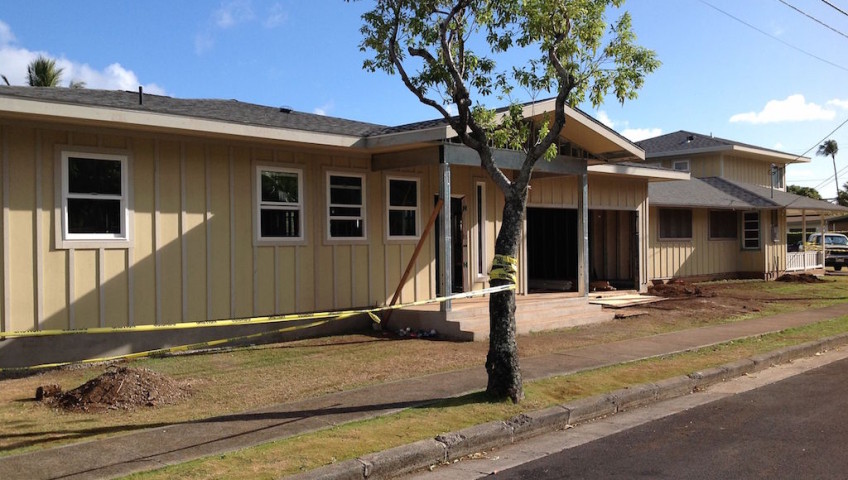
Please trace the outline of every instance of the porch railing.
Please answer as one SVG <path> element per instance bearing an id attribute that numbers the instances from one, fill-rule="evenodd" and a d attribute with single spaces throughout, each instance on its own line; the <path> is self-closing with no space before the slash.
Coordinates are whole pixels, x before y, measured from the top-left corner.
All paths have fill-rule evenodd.
<path id="1" fill-rule="evenodd" d="M 787 256 L 786 271 L 802 271 L 823 268 L 823 256 L 821 251 L 804 251 L 802 252 L 787 252 Z"/>

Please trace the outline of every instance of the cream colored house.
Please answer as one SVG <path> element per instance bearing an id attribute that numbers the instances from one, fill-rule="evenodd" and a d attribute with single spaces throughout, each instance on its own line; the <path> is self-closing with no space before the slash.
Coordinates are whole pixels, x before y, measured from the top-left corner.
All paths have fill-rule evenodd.
<path id="1" fill-rule="evenodd" d="M 503 197 L 481 168 L 475 153 L 453 140 L 454 134 L 443 120 L 389 127 L 225 100 L 185 100 L 136 92 L 0 86 L 0 197 L 2 201 L 0 329 L 10 331 L 154 325 L 385 305 L 391 299 L 419 241 L 423 248 L 400 292 L 400 303 L 430 299 L 442 293 L 478 290 L 487 287 L 495 237 L 500 225 Z M 641 166 L 643 150 L 580 111 L 569 109 L 557 159 L 539 164 L 533 179 L 520 264 L 518 292 L 525 299 L 544 298 L 550 315 L 545 322 L 529 300 L 519 308 L 519 332 L 558 327 L 610 318 L 587 301 L 589 279 L 604 279 L 624 288 L 643 290 L 649 280 L 648 182 L 686 178 L 688 174 Z M 86 358 L 221 337 L 221 330 L 208 329 L 0 340 L 0 366 Z M 487 313 L 478 301 L 396 312 L 392 326 L 429 326 L 458 338 L 486 338 Z M 365 316 L 294 334 L 311 335 L 369 327 Z M 433 232 L 426 236 L 424 229 L 439 197 L 448 199 Z M 552 100 L 526 105 L 527 117 L 548 116 Z M 520 160 L 520 152 L 499 151 L 495 161 L 506 169 Z M 238 334 L 275 328 L 279 325 L 241 328 Z"/>
<path id="2" fill-rule="evenodd" d="M 712 279 L 739 277 L 773 279 L 785 272 L 822 267 L 820 260 L 815 260 L 815 252 L 787 254 L 787 216 L 796 216 L 803 219 L 810 215 L 820 218 L 848 210 L 836 205 L 785 192 L 785 169 L 789 164 L 810 162 L 809 158 L 686 131 L 679 131 L 637 142 L 646 151 L 646 163 L 691 173 L 692 180 L 651 184 L 649 191 L 650 205 L 650 232 L 648 260 L 651 280 L 666 280 L 671 278 Z"/>

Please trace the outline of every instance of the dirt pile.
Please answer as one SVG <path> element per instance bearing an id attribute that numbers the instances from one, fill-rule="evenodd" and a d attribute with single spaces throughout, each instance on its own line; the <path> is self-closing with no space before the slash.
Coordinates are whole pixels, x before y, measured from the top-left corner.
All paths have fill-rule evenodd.
<path id="1" fill-rule="evenodd" d="M 805 273 L 801 273 L 799 274 L 784 274 L 777 278 L 777 281 L 793 283 L 821 283 L 825 281 L 813 274 Z"/>
<path id="2" fill-rule="evenodd" d="M 100 412 L 106 410 L 130 410 L 140 407 L 152 407 L 165 404 L 172 404 L 190 397 L 190 387 L 159 373 L 143 368 L 121 367 L 110 367 L 105 373 L 74 389 L 64 392 L 55 385 L 48 385 L 37 388 L 36 399 L 55 407 L 74 412 Z"/>
<path id="3" fill-rule="evenodd" d="M 695 285 L 680 281 L 673 281 L 668 283 L 649 286 L 648 291 L 650 295 L 658 296 L 668 298 L 699 296 L 703 295 L 701 288 Z"/>

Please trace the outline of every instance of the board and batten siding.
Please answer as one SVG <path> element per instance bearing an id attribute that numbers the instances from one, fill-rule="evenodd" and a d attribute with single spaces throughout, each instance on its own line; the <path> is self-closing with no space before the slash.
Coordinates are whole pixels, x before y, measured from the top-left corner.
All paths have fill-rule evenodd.
<path id="1" fill-rule="evenodd" d="M 3 200 L 0 321 L 1 331 L 9 331 L 162 324 L 379 305 L 390 299 L 414 249 L 416 240 L 386 241 L 386 175 L 419 178 L 420 200 L 419 223 L 422 230 L 433 208 L 432 193 L 439 190 L 430 167 L 373 173 L 367 155 L 265 144 L 20 122 L 0 122 L 0 196 Z M 63 148 L 125 152 L 129 157 L 131 242 L 127 245 L 61 248 L 57 243 L 56 219 L 59 212 L 57 159 Z M 305 242 L 269 244 L 254 243 L 256 166 L 261 165 L 293 167 L 303 169 Z M 367 241 L 328 241 L 326 233 L 326 171 L 364 173 L 366 181 Z M 432 240 L 417 261 L 414 279 L 407 283 L 400 298 L 403 302 L 432 298 L 436 288 Z M 493 188 L 487 188 L 487 215 L 499 215 Z"/>
<path id="2" fill-rule="evenodd" d="M 663 279 L 709 275 L 723 275 L 739 273 L 762 275 L 762 278 L 775 278 L 785 270 L 786 258 L 786 232 L 785 213 L 778 212 L 777 233 L 773 236 L 772 223 L 772 212 L 764 209 L 760 213 L 760 232 L 761 248 L 754 250 L 742 250 L 741 245 L 741 230 L 737 239 L 709 239 L 709 209 L 692 209 L 692 238 L 688 240 L 659 240 L 659 216 L 657 207 L 650 207 L 650 244 L 648 257 L 651 279 Z"/>
<path id="3" fill-rule="evenodd" d="M 640 289 L 646 288 L 649 272 L 647 263 L 648 245 L 647 236 L 643 233 L 648 230 L 649 220 L 649 213 L 647 192 L 649 183 L 644 179 L 616 177 L 600 174 L 588 174 L 588 210 L 633 211 L 637 212 L 637 232 L 639 236 L 638 256 Z M 573 176 L 562 177 L 536 177 L 531 182 L 531 188 L 527 206 L 577 209 L 578 186 L 577 177 Z M 620 232 L 616 239 L 607 239 L 604 241 L 630 241 L 621 236 Z"/>
<path id="4" fill-rule="evenodd" d="M 767 188 L 771 187 L 772 178 L 771 173 L 771 164 L 767 162 L 754 160 L 732 156 L 724 156 L 723 160 L 724 164 L 724 173 L 723 177 L 729 180 L 743 182 Z"/>

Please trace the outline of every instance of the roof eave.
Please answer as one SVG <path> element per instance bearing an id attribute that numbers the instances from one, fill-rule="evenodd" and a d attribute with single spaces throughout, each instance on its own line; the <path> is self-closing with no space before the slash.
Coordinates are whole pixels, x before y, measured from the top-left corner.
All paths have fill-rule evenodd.
<path id="1" fill-rule="evenodd" d="M 618 175 L 646 178 L 650 181 L 666 181 L 689 180 L 690 176 L 689 172 L 676 171 L 672 170 L 661 170 L 654 168 L 615 164 L 601 164 L 599 165 L 591 165 L 587 167 L 588 173 L 594 173 Z"/>
<path id="2" fill-rule="evenodd" d="M 0 114 L 5 115 L 36 120 L 58 120 L 74 124 L 117 126 L 130 126 L 152 131 L 161 131 L 187 133 L 216 136 L 248 138 L 310 144 L 334 147 L 353 148 L 363 148 L 363 137 L 284 128 L 252 125 L 209 119 L 143 111 L 128 110 L 110 107 L 93 106 L 0 96 Z"/>

